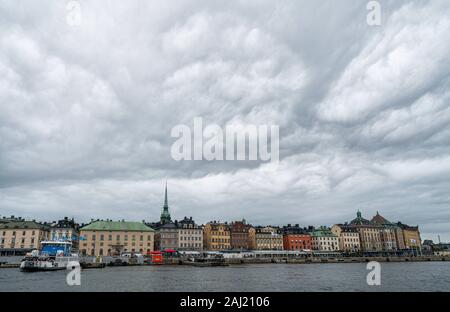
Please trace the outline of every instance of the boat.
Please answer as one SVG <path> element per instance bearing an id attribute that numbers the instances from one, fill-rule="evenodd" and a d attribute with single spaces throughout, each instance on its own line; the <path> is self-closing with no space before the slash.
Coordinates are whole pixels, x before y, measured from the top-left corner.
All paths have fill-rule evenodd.
<path id="1" fill-rule="evenodd" d="M 226 261 L 222 254 L 218 254 L 206 253 L 204 251 L 204 253 L 198 256 L 193 256 L 181 262 L 182 264 L 195 266 L 200 267 L 210 267 L 227 266 L 229 265 Z"/>
<path id="2" fill-rule="evenodd" d="M 107 263 L 99 262 L 84 262 L 80 263 L 82 269 L 94 269 L 105 268 L 106 264 Z"/>
<path id="3" fill-rule="evenodd" d="M 111 266 L 132 266 L 143 265 L 145 260 L 143 256 L 139 253 L 123 253 L 119 256 L 116 256 L 112 258 L 110 262 L 106 265 Z"/>
<path id="4" fill-rule="evenodd" d="M 47 271 L 64 270 L 70 263 L 79 261 L 78 254 L 71 254 L 72 243 L 67 241 L 44 241 L 40 243 L 42 247 L 40 251 L 34 250 L 26 255 L 22 260 L 19 267 L 20 271 L 27 272 Z"/>
<path id="5" fill-rule="evenodd" d="M 103 262 L 103 258 L 99 256 L 95 256 L 91 261 L 88 261 L 89 258 L 83 257 L 80 261 L 80 267 L 83 269 L 94 269 L 105 268 L 107 263 Z"/>

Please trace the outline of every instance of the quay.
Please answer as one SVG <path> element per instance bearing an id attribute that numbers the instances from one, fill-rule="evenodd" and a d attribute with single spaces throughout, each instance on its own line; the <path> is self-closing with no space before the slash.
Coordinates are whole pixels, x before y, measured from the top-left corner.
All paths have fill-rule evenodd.
<path id="1" fill-rule="evenodd" d="M 244 258 L 240 259 L 234 258 L 230 258 L 226 259 L 226 263 L 231 264 L 248 264 L 271 263 L 305 264 L 332 263 L 364 263 L 373 261 L 380 262 L 427 262 L 446 261 L 450 261 L 450 257 L 427 256 L 417 257 L 357 257 L 325 258 Z"/>
<path id="2" fill-rule="evenodd" d="M 450 256 L 417 256 L 415 257 L 325 257 L 303 258 L 284 258 L 280 257 L 240 258 L 231 257 L 227 258 L 226 257 L 222 263 L 215 263 L 211 264 L 205 263 L 194 263 L 177 257 L 164 259 L 162 263 L 155 264 L 147 263 L 141 263 L 125 264 L 131 266 L 160 265 L 181 265 L 203 267 L 225 266 L 229 265 L 250 264 L 266 264 L 270 263 L 277 264 L 314 264 L 337 263 L 365 263 L 373 261 L 382 263 L 391 262 L 433 262 L 450 261 Z M 105 263 L 97 263 L 93 262 L 89 263 L 84 262 L 81 269 L 100 269 L 106 266 L 112 266 Z M 12 262 L 0 262 L 0 268 L 19 268 L 20 263 Z"/>

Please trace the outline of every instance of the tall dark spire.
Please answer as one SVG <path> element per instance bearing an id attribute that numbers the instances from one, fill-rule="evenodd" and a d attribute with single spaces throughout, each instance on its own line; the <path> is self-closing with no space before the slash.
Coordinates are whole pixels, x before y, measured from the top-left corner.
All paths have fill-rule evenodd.
<path id="1" fill-rule="evenodd" d="M 165 191 L 165 195 L 163 208 L 161 213 L 160 220 L 161 224 L 166 224 L 171 222 L 171 217 L 169 211 L 168 201 L 167 190 L 167 182 L 166 180 Z"/>
<path id="2" fill-rule="evenodd" d="M 168 210 L 168 204 L 167 189 L 167 180 L 166 182 L 165 189 L 165 193 L 164 206 L 163 206 L 165 210 L 167 208 Z"/>

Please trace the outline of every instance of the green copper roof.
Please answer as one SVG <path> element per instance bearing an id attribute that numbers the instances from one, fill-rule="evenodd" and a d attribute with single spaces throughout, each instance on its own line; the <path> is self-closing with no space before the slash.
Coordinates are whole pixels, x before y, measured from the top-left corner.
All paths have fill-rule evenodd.
<path id="1" fill-rule="evenodd" d="M 39 229 L 48 230 L 49 228 L 48 226 L 34 221 L 28 221 L 22 220 L 18 221 L 14 220 L 15 221 L 9 221 L 5 223 L 0 223 L 0 229 Z"/>
<path id="2" fill-rule="evenodd" d="M 330 231 L 328 230 L 314 230 L 316 231 L 313 231 L 309 234 L 313 237 L 338 237 Z"/>
<path id="3" fill-rule="evenodd" d="M 368 225 L 373 224 L 370 221 L 362 217 L 362 215 L 360 211 L 358 209 L 357 216 L 357 217 L 351 221 L 350 222 L 351 225 Z"/>
<path id="4" fill-rule="evenodd" d="M 87 230 L 110 231 L 154 231 L 153 229 L 145 225 L 144 223 L 140 222 L 117 221 L 96 221 L 83 227 L 79 230 Z"/>

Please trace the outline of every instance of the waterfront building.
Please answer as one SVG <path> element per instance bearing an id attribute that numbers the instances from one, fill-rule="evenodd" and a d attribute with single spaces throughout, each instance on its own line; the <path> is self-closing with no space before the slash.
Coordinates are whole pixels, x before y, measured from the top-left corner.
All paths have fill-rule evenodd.
<path id="1" fill-rule="evenodd" d="M 246 223 L 245 219 L 245 220 L 232 222 L 230 226 L 230 241 L 231 249 L 240 250 L 246 250 L 255 249 L 256 242 L 255 241 L 255 229 L 250 225 Z"/>
<path id="2" fill-rule="evenodd" d="M 325 227 L 319 227 L 321 228 L 311 231 L 310 233 L 312 240 L 312 248 L 313 250 L 322 251 L 338 251 L 339 249 L 339 240 L 337 235 L 333 234 L 333 232 L 329 229 Z"/>
<path id="3" fill-rule="evenodd" d="M 399 238 L 397 231 L 401 231 L 401 228 L 380 215 L 378 210 L 376 214 L 371 220 L 372 224 L 380 226 L 380 235 L 382 246 L 382 250 L 387 251 L 398 250 L 397 236 Z"/>
<path id="4" fill-rule="evenodd" d="M 164 203 L 161 211 L 160 218 L 159 222 L 147 224 L 156 231 L 155 236 L 155 250 L 177 249 L 179 245 L 179 227 L 177 221 L 172 222 L 171 216 L 169 210 L 167 190 L 167 183 L 166 181 L 164 196 Z"/>
<path id="5" fill-rule="evenodd" d="M 283 250 L 283 236 L 280 229 L 276 227 L 269 226 L 261 227 L 255 227 L 255 244 L 256 242 L 255 250 Z"/>
<path id="6" fill-rule="evenodd" d="M 79 245 L 79 224 L 75 223 L 74 218 L 70 219 L 66 216 L 65 218 L 56 222 L 52 222 L 50 225 L 50 240 L 67 241 L 72 243 L 72 251 L 74 252 L 78 251 Z"/>
<path id="7" fill-rule="evenodd" d="M 361 247 L 359 235 L 358 231 L 354 228 L 347 225 L 338 224 L 331 226 L 331 232 L 337 236 L 339 240 L 339 250 L 346 252 L 350 252 L 352 253 L 360 251 Z"/>
<path id="8" fill-rule="evenodd" d="M 156 228 L 155 243 L 155 250 L 177 249 L 179 245 L 179 234 L 178 221 L 173 222 L 165 223 Z"/>
<path id="9" fill-rule="evenodd" d="M 231 245 L 230 228 L 229 224 L 227 222 L 223 223 L 218 222 L 214 221 L 208 223 L 203 227 L 203 231 L 204 249 L 213 251 L 226 250 L 231 249 Z"/>
<path id="10" fill-rule="evenodd" d="M 41 248 L 41 242 L 49 239 L 49 226 L 45 223 L 36 222 L 35 220 L 29 221 L 11 216 L 11 218 L 2 218 L 0 222 L 0 256 L 13 255 L 24 255 L 32 250 Z"/>
<path id="11" fill-rule="evenodd" d="M 196 225 L 191 216 L 190 218 L 184 217 L 182 221 L 172 220 L 169 210 L 168 200 L 167 183 L 166 183 L 164 195 L 164 201 L 159 222 L 146 224 L 155 230 L 155 250 L 202 250 L 203 248 L 203 230 L 200 226 Z"/>
<path id="12" fill-rule="evenodd" d="M 352 220 L 349 224 L 345 223 L 344 226 L 355 229 L 359 234 L 361 250 L 367 252 L 383 252 L 414 251 L 420 252 L 421 248 L 421 243 L 420 234 L 418 226 L 413 227 L 400 223 L 402 222 L 395 223 L 391 222 L 382 216 L 377 212 L 375 216 L 370 221 L 362 217 L 362 213 L 358 210 L 356 218 Z"/>
<path id="13" fill-rule="evenodd" d="M 310 234 L 308 231 L 313 229 L 313 226 L 308 229 L 302 228 L 297 224 L 293 226 L 289 224 L 281 229 L 283 236 L 283 250 L 295 251 L 312 250 L 312 239 Z"/>
<path id="14" fill-rule="evenodd" d="M 199 251 L 203 249 L 203 231 L 202 227 L 198 226 L 190 216 L 190 218 L 184 217 L 184 219 L 178 222 L 179 228 L 178 235 L 179 233 L 178 240 L 178 249 L 183 250 L 199 250 Z"/>
<path id="15" fill-rule="evenodd" d="M 359 233 L 361 250 L 369 252 L 377 252 L 382 250 L 382 244 L 380 232 L 381 227 L 378 225 L 372 223 L 368 220 L 362 217 L 362 215 L 360 211 L 357 212 L 357 217 L 350 222 L 350 227 L 354 228 Z"/>
<path id="16" fill-rule="evenodd" d="M 402 229 L 403 237 L 404 239 L 405 249 L 410 250 L 420 250 L 422 244 L 421 241 L 420 233 L 419 228 L 418 226 L 410 226 L 399 222 L 397 223 L 398 227 Z"/>
<path id="17" fill-rule="evenodd" d="M 154 230 L 146 225 L 142 222 L 137 222 L 102 220 L 98 220 L 80 228 L 80 254 L 92 256 L 115 255 L 119 255 L 124 252 L 137 253 L 143 254 L 154 250 Z"/>

